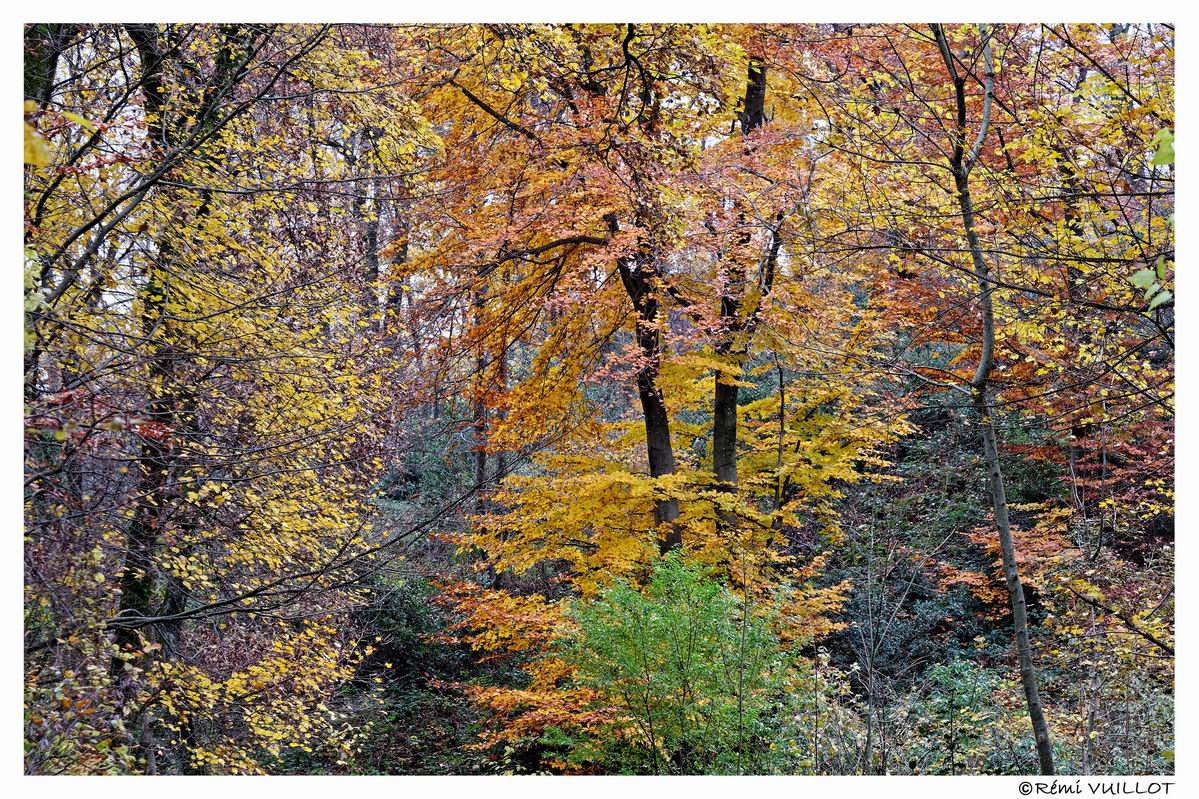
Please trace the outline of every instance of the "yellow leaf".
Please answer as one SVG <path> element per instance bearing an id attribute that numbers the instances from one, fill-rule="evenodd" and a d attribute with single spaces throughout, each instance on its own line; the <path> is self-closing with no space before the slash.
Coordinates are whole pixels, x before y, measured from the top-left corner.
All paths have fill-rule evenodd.
<path id="1" fill-rule="evenodd" d="M 24 123 L 24 163 L 38 167 L 46 167 L 50 162 L 53 155 L 47 142 L 36 130 L 31 124 Z"/>

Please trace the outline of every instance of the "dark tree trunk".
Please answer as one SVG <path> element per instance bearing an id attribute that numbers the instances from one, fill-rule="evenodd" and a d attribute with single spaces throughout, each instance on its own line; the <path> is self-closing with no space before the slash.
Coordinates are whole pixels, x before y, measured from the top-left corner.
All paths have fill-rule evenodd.
<path id="1" fill-rule="evenodd" d="M 138 459 L 138 499 L 126 537 L 126 552 L 120 580 L 119 617 L 151 616 L 156 576 L 154 555 L 164 514 L 164 489 L 168 482 L 171 465 L 169 438 L 173 429 L 175 399 L 172 393 L 173 359 L 169 345 L 163 343 L 163 327 L 167 298 L 166 271 L 162 262 L 170 258 L 170 247 L 164 244 L 148 266 L 146 286 L 143 290 L 142 335 L 155 345 L 148 364 L 150 395 L 145 416 L 150 424 L 144 426 Z M 167 129 L 163 114 L 166 99 L 162 90 L 160 42 L 154 25 L 129 25 L 126 29 L 137 48 L 141 63 L 146 115 L 152 119 L 147 131 L 149 139 L 161 145 L 166 143 Z M 139 638 L 137 626 L 119 626 L 114 640 L 121 650 L 137 650 Z M 124 664 L 114 661 L 114 670 Z"/>
<path id="2" fill-rule="evenodd" d="M 635 332 L 641 364 L 635 377 L 645 424 L 650 475 L 655 478 L 675 473 L 675 465 L 668 412 L 659 382 L 662 355 L 659 317 L 660 305 L 655 292 L 652 260 L 648 253 L 642 252 L 633 257 L 618 259 L 618 265 L 622 282 L 637 312 Z M 659 547 L 662 554 L 682 546 L 681 530 L 676 523 L 679 515 L 678 500 L 672 496 L 656 500 L 654 510 L 655 523 L 660 534 Z M 616 219 L 609 217 L 610 232 L 616 233 Z"/>
<path id="3" fill-rule="evenodd" d="M 717 374 L 713 407 L 713 470 L 718 490 L 731 493 L 736 491 L 738 482 L 737 453 L 739 388 L 727 374 Z M 721 298 L 720 313 L 725 337 L 716 346 L 716 354 L 729 358 L 739 366 L 746 354 L 746 343 L 737 340 L 747 324 L 741 313 L 741 299 L 746 287 L 745 253 L 752 241 L 745 216 L 743 212 L 738 216 L 743 230 L 733 256 L 725 292 Z M 764 106 L 766 91 L 766 67 L 755 58 L 749 64 L 746 90 L 739 119 L 743 134 L 747 135 L 765 122 Z M 727 514 L 719 514 L 721 524 L 730 525 L 736 521 Z"/>
<path id="4" fill-rule="evenodd" d="M 743 109 L 739 116 L 743 134 L 747 135 L 765 122 L 766 74 L 765 64 L 759 58 L 751 58 L 748 69 L 746 93 L 743 102 Z"/>
<path id="5" fill-rule="evenodd" d="M 170 279 L 177 251 L 168 233 L 147 265 L 141 318 L 142 336 L 151 346 L 148 362 L 148 397 L 137 462 L 139 481 L 133 515 L 126 536 L 124 561 L 119 579 L 120 595 L 114 641 L 121 652 L 138 651 L 142 631 L 158 630 L 170 642 L 177 642 L 183 631 L 182 621 L 173 618 L 160 625 L 118 622 L 156 616 L 157 594 L 165 593 L 162 615 L 169 616 L 185 610 L 186 596 L 168 580 L 163 587 L 157 555 L 169 508 L 177 497 L 171 486 L 177 455 L 172 442 L 179 436 L 181 411 L 187 399 L 185 390 L 181 395 L 176 366 L 185 357 L 178 345 L 178 331 L 169 328 Z M 165 44 L 158 25 L 128 25 L 124 27 L 137 48 L 141 66 L 148 139 L 167 153 L 177 140 L 176 132 L 166 118 L 167 98 L 162 81 Z M 200 110 L 196 118 L 203 121 L 224 90 L 237 80 L 242 68 L 238 66 L 234 50 L 244 31 L 236 26 L 223 26 L 224 46 L 220 49 L 213 81 L 198 99 Z M 147 774 L 157 770 L 153 721 L 147 706 L 139 728 L 145 732 L 133 751 L 145 757 Z M 205 217 L 210 209 L 206 195 L 196 215 Z M 123 660 L 114 657 L 113 669 L 118 676 L 123 669 Z"/>
<path id="6" fill-rule="evenodd" d="M 39 107 L 44 107 L 51 101 L 59 57 L 71 38 L 75 26 L 70 24 L 54 23 L 26 24 L 24 31 L 24 97 L 37 103 Z"/>
<path id="7" fill-rule="evenodd" d="M 488 411 L 485 403 L 487 362 L 485 342 L 481 341 L 477 344 L 476 357 L 476 377 L 473 413 L 474 441 L 474 477 L 476 494 L 475 499 L 476 512 L 482 512 L 486 509 L 487 459 L 486 444 Z M 476 329 L 481 329 L 485 304 L 485 278 L 481 271 L 477 279 L 479 283 L 475 290 L 473 298 L 473 307 Z"/>

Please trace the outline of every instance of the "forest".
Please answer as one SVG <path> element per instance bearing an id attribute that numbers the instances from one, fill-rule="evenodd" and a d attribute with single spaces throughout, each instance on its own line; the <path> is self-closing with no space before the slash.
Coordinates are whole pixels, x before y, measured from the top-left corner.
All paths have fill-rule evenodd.
<path id="1" fill-rule="evenodd" d="M 426 774 L 1138 775 L 1174 773 L 1174 26 L 1169 24 L 486 24 L 41 23 L 24 25 L 23 682 L 25 774 L 274 775 Z"/>

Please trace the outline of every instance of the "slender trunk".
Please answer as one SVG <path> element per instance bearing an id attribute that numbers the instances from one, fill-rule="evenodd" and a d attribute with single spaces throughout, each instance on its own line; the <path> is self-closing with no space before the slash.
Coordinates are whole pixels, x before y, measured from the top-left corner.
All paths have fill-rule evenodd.
<path id="1" fill-rule="evenodd" d="M 163 737 L 169 740 L 165 770 L 169 769 L 170 773 L 188 775 L 207 774 L 207 766 L 194 766 L 191 753 L 198 745 L 196 738 L 196 720 L 194 715 L 189 715 L 185 718 L 177 719 L 178 729 Z M 182 638 L 184 631 L 184 623 L 181 619 L 160 624 L 157 629 L 159 641 L 162 645 L 161 656 L 165 661 L 182 659 Z M 188 594 L 179 580 L 172 576 L 166 579 L 165 600 L 162 615 L 171 617 L 187 610 Z M 153 736 L 153 718 L 149 722 L 149 728 Z M 189 531 L 194 530 L 194 524 L 190 524 Z M 152 756 L 147 751 L 147 761 Z"/>
<path id="2" fill-rule="evenodd" d="M 24 31 L 24 96 L 26 100 L 34 102 L 39 110 L 45 108 L 52 100 L 55 74 L 61 53 L 75 29 L 74 25 L 51 23 L 47 24 L 26 24 Z M 27 403 L 39 399 L 39 371 L 44 348 L 39 335 L 23 354 L 24 396 Z M 26 329 L 36 333 L 40 315 L 26 312 L 24 319 Z M 31 234 L 27 229 L 25 238 L 28 243 Z M 48 278 L 50 272 L 46 268 L 44 278 Z"/>
<path id="3" fill-rule="evenodd" d="M 364 224 L 364 240 L 365 270 L 362 301 L 363 309 L 372 330 L 382 327 L 381 322 L 377 323 L 372 317 L 378 309 L 379 300 L 377 292 L 382 277 L 381 272 L 379 252 L 379 227 L 381 211 L 378 198 L 379 190 L 377 179 L 367 182 L 368 197 L 359 197 L 356 204 L 359 218 L 366 217 Z"/>
<path id="4" fill-rule="evenodd" d="M 497 374 L 496 379 L 498 392 L 506 392 L 508 383 L 508 347 L 506 342 L 501 342 L 500 350 L 497 359 Z M 507 460 L 504 450 L 497 449 L 495 456 L 495 481 L 497 485 L 504 476 L 507 469 Z M 503 410 L 499 410 L 496 415 L 501 422 L 506 419 L 507 415 Z"/>
<path id="5" fill-rule="evenodd" d="M 399 352 L 403 324 L 412 349 L 412 357 L 417 367 L 417 372 L 423 371 L 423 350 L 416 308 L 408 277 L 398 280 L 390 274 L 380 276 L 387 278 L 387 295 L 383 322 L 393 353 Z M 395 212 L 392 239 L 400 241 L 400 246 L 390 262 L 397 266 L 405 264 L 408 259 L 408 237 L 407 222 Z"/>
<path id="6" fill-rule="evenodd" d="M 1096 701 L 1098 690 L 1097 680 L 1098 672 L 1097 668 L 1093 664 L 1088 667 L 1090 673 L 1086 684 L 1081 690 L 1086 706 L 1086 720 L 1083 738 L 1083 749 L 1081 757 L 1081 772 L 1084 776 L 1092 774 L 1092 760 L 1094 745 L 1092 733 L 1096 728 Z M 1092 605 L 1089 609 L 1089 628 L 1092 632 L 1096 626 L 1096 611 Z"/>
<path id="7" fill-rule="evenodd" d="M 486 386 L 485 381 L 487 364 L 485 342 L 480 339 L 476 349 L 476 378 L 473 414 L 474 440 L 474 478 L 476 490 L 475 503 L 476 512 L 483 512 L 486 508 L 487 458 L 486 446 L 487 426 L 487 409 L 485 401 Z M 477 330 L 482 328 L 485 303 L 485 279 L 481 272 L 478 278 L 479 284 L 474 291 L 473 304 L 474 322 Z"/>
<path id="8" fill-rule="evenodd" d="M 778 415 L 778 439 L 776 455 L 776 477 L 774 501 L 774 517 L 772 521 L 772 529 L 778 532 L 782 530 L 782 510 L 784 499 L 783 457 L 784 453 L 786 428 L 786 396 L 784 376 L 782 367 L 775 355 L 775 363 L 778 381 L 779 410 Z"/>
<path id="9" fill-rule="evenodd" d="M 488 481 L 487 476 L 486 432 L 487 420 L 487 412 L 481 392 L 475 401 L 473 413 L 474 441 L 474 480 L 476 488 L 476 496 L 475 503 L 477 512 L 484 510 L 486 492 L 484 488 Z M 477 367 L 481 373 L 484 366 L 483 359 L 480 355 L 477 359 Z"/>
<path id="10" fill-rule="evenodd" d="M 1004 481 L 998 457 L 998 439 L 985 387 L 981 385 L 974 390 L 974 406 L 981 419 L 985 456 L 989 474 L 991 495 L 1002 556 L 1004 574 L 1012 608 L 1014 632 L 1019 661 L 1020 674 L 1033 731 L 1042 774 L 1055 774 L 1051 739 L 1038 690 L 1036 670 L 1029 641 L 1026 604 L 1011 535 Z"/>
<path id="11" fill-rule="evenodd" d="M 994 76 L 989 32 L 984 24 L 979 26 L 985 70 L 984 102 L 979 131 L 968 155 L 965 150 L 966 112 L 965 79 L 959 76 L 941 25 L 934 25 L 933 30 L 955 89 L 957 117 L 957 128 L 951 162 L 963 226 L 970 253 L 982 310 L 982 336 L 980 357 L 971 384 L 972 405 L 980 420 L 991 498 L 1002 557 L 1003 567 L 1012 610 L 1015 642 L 1018 654 L 1020 673 L 1042 774 L 1055 774 L 1051 739 L 1040 698 L 1028 631 L 1026 603 L 1011 535 L 1004 479 L 999 459 L 999 441 L 988 393 L 987 381 L 994 364 L 995 342 L 995 323 L 992 297 L 993 285 L 974 224 L 974 210 L 969 185 L 969 174 L 979 156 L 988 131 Z"/>
<path id="12" fill-rule="evenodd" d="M 497 389 L 502 392 L 507 390 L 507 375 L 508 347 L 506 341 L 501 341 L 497 358 L 497 372 L 496 377 Z M 495 462 L 492 487 L 496 489 L 505 476 L 508 468 L 506 453 L 502 450 L 497 448 L 494 458 Z M 506 580 L 503 572 L 496 572 L 492 568 L 490 582 L 493 589 L 504 589 Z M 497 532 L 500 540 L 505 542 L 509 540 L 511 533 L 507 528 L 501 527 Z M 501 506 L 493 494 L 489 499 L 490 506 L 495 513 L 501 510 Z M 495 415 L 498 420 L 506 419 L 506 413 L 500 409 Z"/>

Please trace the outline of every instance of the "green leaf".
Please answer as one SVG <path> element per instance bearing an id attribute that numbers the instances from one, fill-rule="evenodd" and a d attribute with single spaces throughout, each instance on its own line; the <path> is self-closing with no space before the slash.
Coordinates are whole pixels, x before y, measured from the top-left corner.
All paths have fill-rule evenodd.
<path id="1" fill-rule="evenodd" d="M 1157 279 L 1160 281 L 1165 279 L 1165 265 L 1163 256 L 1159 256 L 1156 266 L 1156 271 Z"/>
<path id="2" fill-rule="evenodd" d="M 1162 290 L 1155 295 L 1149 305 L 1149 311 L 1168 301 L 1173 297 L 1172 293 L 1166 290 Z"/>
<path id="3" fill-rule="evenodd" d="M 1174 134 L 1169 129 L 1161 129 L 1154 137 L 1152 142 L 1157 148 L 1151 164 L 1156 166 L 1173 164 L 1175 162 L 1174 141 Z"/>
<path id="4" fill-rule="evenodd" d="M 1132 274 L 1129 279 L 1134 285 L 1140 288 L 1148 289 L 1155 281 L 1157 276 L 1154 269 L 1143 269 Z"/>

